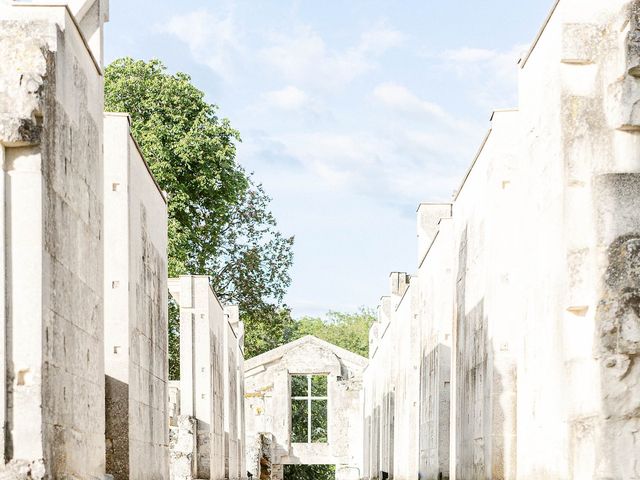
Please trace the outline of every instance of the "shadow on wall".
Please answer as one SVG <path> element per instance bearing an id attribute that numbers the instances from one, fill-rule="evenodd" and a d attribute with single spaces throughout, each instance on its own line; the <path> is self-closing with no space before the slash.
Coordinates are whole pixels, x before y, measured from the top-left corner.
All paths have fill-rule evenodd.
<path id="1" fill-rule="evenodd" d="M 211 424 L 196 418 L 196 435 L 197 443 L 196 454 L 197 452 L 196 469 L 197 477 L 205 479 L 210 477 L 211 473 L 211 450 L 215 441 L 214 436 L 211 431 Z"/>
<path id="2" fill-rule="evenodd" d="M 385 478 L 393 478 L 394 464 L 394 452 L 395 398 L 395 391 L 384 394 L 382 406 L 376 405 L 373 409 L 373 416 L 365 416 L 365 427 L 369 444 L 365 446 L 365 455 L 367 456 L 365 465 L 369 465 L 370 470 L 368 480 L 381 480 Z"/>
<path id="3" fill-rule="evenodd" d="M 420 367 L 419 450 L 419 478 L 426 479 L 448 480 L 449 476 L 450 412 L 450 386 L 451 348 L 443 344 L 439 344 L 431 350 L 423 349 Z"/>
<path id="4" fill-rule="evenodd" d="M 105 374 L 105 418 L 106 422 L 105 426 L 106 434 L 106 473 L 113 475 L 114 480 L 124 480 L 129 478 L 129 385 Z"/>
<path id="5" fill-rule="evenodd" d="M 489 319 L 485 312 L 485 301 L 484 297 L 467 313 L 466 305 L 467 277 L 470 271 L 468 254 L 467 231 L 465 227 L 460 243 L 456 296 L 456 331 L 454 348 L 456 353 L 456 389 L 455 396 L 457 417 L 455 422 L 456 462 L 456 478 L 488 478 L 499 480 L 513 477 L 515 473 L 515 463 L 506 466 L 506 462 L 515 462 L 516 447 L 515 438 L 516 429 L 515 418 L 516 403 L 515 378 L 516 374 L 515 365 L 507 353 L 498 359 L 488 332 Z M 508 411 L 504 410 L 501 399 L 505 394 L 509 395 Z M 510 379 L 505 379 L 499 370 L 509 370 Z M 510 425 L 505 422 L 507 418 L 511 420 Z M 512 473 L 506 476 L 505 469 Z M 507 445 L 506 438 L 510 437 Z"/>

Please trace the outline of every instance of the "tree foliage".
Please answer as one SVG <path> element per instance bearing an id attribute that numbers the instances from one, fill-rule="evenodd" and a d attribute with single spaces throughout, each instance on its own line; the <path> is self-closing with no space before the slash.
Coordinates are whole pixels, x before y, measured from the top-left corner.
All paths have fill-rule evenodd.
<path id="1" fill-rule="evenodd" d="M 284 472 L 284 480 L 331 480 L 335 479 L 335 465 L 285 465 Z"/>
<path id="2" fill-rule="evenodd" d="M 108 111 L 127 112 L 131 117 L 131 129 L 156 179 L 168 197 L 168 272 L 170 276 L 189 274 L 210 275 L 213 287 L 222 302 L 238 304 L 247 323 L 255 325 L 269 321 L 272 314 L 277 326 L 283 298 L 290 283 L 289 269 L 292 263 L 293 237 L 282 236 L 269 209 L 270 199 L 259 184 L 236 163 L 236 145 L 240 140 L 239 132 L 233 128 L 228 120 L 218 116 L 218 107 L 206 101 L 204 93 L 193 85 L 189 76 L 183 73 L 169 74 L 159 60 L 144 61 L 122 58 L 109 65 L 105 73 L 105 107 Z M 172 309 L 169 328 L 173 379 L 179 356 L 177 334 L 179 327 L 177 314 Z M 263 325 L 267 331 L 272 326 Z"/>
<path id="3" fill-rule="evenodd" d="M 328 342 L 368 358 L 369 330 L 375 319 L 375 315 L 373 309 L 363 308 L 354 313 L 329 312 L 326 319 L 310 317 L 304 317 L 296 321 L 296 325 L 295 334 L 297 338 L 307 335 L 313 335 Z"/>
<path id="4" fill-rule="evenodd" d="M 277 307 L 270 305 L 261 311 L 248 315 L 243 315 L 243 319 L 245 326 L 245 358 L 251 358 L 266 352 L 297 339 L 296 332 L 296 322 L 292 319 L 290 310 L 286 307 Z"/>
<path id="5" fill-rule="evenodd" d="M 308 335 L 312 335 L 357 354 L 368 357 L 368 346 L 369 330 L 376 318 L 374 310 L 362 307 L 356 313 L 329 312 L 325 318 L 313 317 L 303 317 L 297 320 L 292 319 L 289 310 L 285 308 L 275 309 L 268 314 L 269 321 L 264 321 L 258 317 L 255 319 L 249 318 L 246 323 L 245 354 L 247 359 Z"/>

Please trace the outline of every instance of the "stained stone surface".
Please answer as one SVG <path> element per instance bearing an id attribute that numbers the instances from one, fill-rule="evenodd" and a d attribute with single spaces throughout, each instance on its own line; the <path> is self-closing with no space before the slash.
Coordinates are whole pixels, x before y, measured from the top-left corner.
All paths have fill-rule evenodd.
<path id="1" fill-rule="evenodd" d="M 640 142 L 640 93 L 638 43 L 640 1 L 559 0 L 530 51 L 519 60 L 519 109 L 494 112 L 490 131 L 447 212 L 443 205 L 423 204 L 418 211 L 419 267 L 407 286 L 392 275 L 391 295 L 380 301 L 379 318 L 370 331 L 371 360 L 365 378 L 365 478 L 381 478 L 384 471 L 393 478 L 520 479 L 634 479 L 640 477 L 640 451 L 637 434 L 640 428 L 640 368 L 637 361 L 640 342 L 640 246 Z"/>

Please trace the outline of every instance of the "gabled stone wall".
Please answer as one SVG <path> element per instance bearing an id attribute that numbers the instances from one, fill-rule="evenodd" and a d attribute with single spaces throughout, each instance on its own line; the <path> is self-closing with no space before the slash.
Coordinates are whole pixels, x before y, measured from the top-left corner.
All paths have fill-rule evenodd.
<path id="1" fill-rule="evenodd" d="M 251 446 L 248 452 L 246 465 L 253 478 L 268 478 L 272 480 L 282 480 L 283 465 L 306 465 L 311 464 L 336 465 L 336 480 L 354 480 L 361 476 L 362 440 L 363 436 L 361 395 L 362 391 L 362 372 L 368 361 L 364 358 L 311 336 L 307 336 L 248 360 L 245 365 L 245 391 L 246 445 Z M 293 375 L 326 375 L 328 404 L 327 417 L 327 443 L 297 443 L 292 440 L 291 386 L 289 378 Z"/>

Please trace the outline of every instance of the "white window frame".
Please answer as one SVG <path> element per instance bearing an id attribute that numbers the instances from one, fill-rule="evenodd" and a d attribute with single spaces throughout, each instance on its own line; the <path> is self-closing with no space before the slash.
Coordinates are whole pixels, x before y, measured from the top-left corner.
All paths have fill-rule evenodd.
<path id="1" fill-rule="evenodd" d="M 290 436 L 293 436 L 293 418 L 292 414 L 293 410 L 293 400 L 307 400 L 307 440 L 306 444 L 319 444 L 328 443 L 329 405 L 328 391 L 329 389 L 329 378 L 328 374 L 318 373 L 312 374 L 290 374 L 291 383 L 293 377 L 307 377 L 307 396 L 293 396 L 292 388 L 290 386 L 290 415 L 292 419 L 290 431 Z M 311 405 L 313 400 L 326 400 L 327 434 L 327 442 L 312 442 L 312 410 Z M 312 396 L 312 376 L 326 377 L 327 381 L 327 392 L 326 396 Z M 300 442 L 291 442 L 294 443 L 302 443 Z"/>

